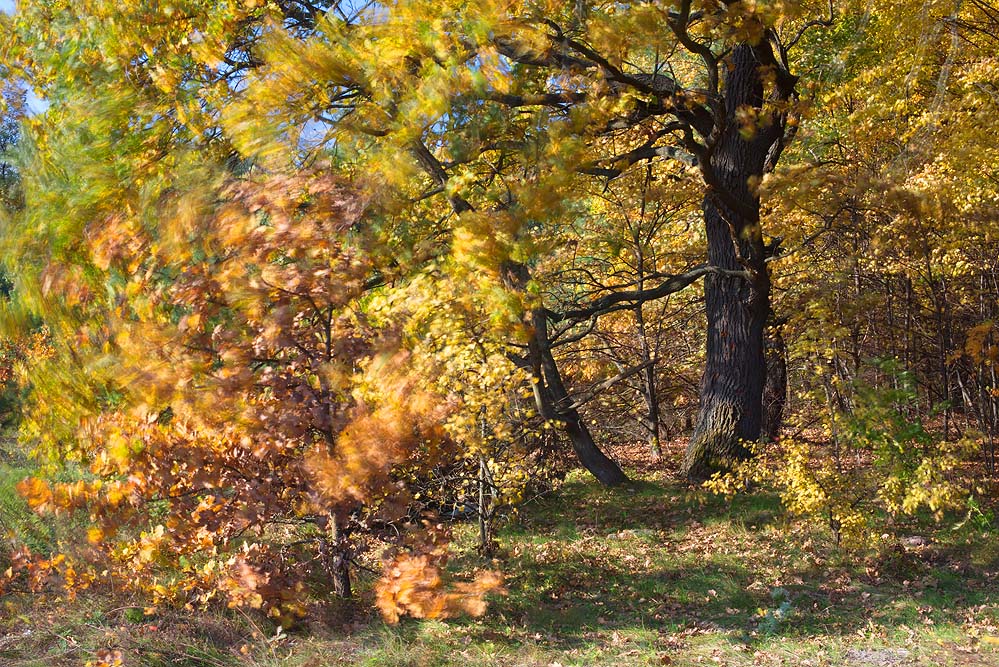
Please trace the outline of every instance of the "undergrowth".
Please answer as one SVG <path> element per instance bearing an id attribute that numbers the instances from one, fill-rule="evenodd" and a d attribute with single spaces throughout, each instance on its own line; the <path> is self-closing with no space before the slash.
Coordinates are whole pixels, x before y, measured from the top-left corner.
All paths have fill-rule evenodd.
<path id="1" fill-rule="evenodd" d="M 479 556 L 475 525 L 458 524 L 449 568 L 459 576 L 488 565 L 505 571 L 509 595 L 493 599 L 486 617 L 445 622 L 408 620 L 391 627 L 369 614 L 371 579 L 362 580 L 357 603 L 316 603 L 301 625 L 285 633 L 264 618 L 223 609 L 205 612 L 146 608 L 142 601 L 117 599 L 111 590 L 94 590 L 74 602 L 9 597 L 4 600 L 0 640 L 0 664 L 21 667 L 99 664 L 99 659 L 120 656 L 124 665 L 299 666 L 353 665 L 430 667 L 440 665 L 551 667 L 555 665 L 851 665 L 868 658 L 890 664 L 993 665 L 999 658 L 999 552 L 991 526 L 976 520 L 920 532 L 880 552 L 850 553 L 837 549 L 827 529 L 786 515 L 777 496 L 762 490 L 727 498 L 689 489 L 663 473 L 635 474 L 646 479 L 625 488 L 607 490 L 580 474 L 571 474 L 558 492 L 523 506 L 518 520 L 499 529 L 495 560 Z"/>

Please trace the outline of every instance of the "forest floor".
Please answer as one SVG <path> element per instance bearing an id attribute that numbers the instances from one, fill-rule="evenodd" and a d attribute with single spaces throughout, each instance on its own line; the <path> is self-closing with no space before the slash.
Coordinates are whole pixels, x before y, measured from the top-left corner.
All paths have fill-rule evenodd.
<path id="1" fill-rule="evenodd" d="M 636 482 L 630 487 L 608 490 L 575 472 L 557 492 L 523 507 L 519 521 L 500 530 L 496 565 L 506 573 L 509 595 L 494 600 L 483 618 L 442 621 L 405 620 L 396 626 L 386 625 L 371 612 L 370 591 L 355 605 L 323 605 L 298 629 L 285 633 L 255 617 L 231 612 L 159 612 L 147 618 L 134 603 L 92 593 L 62 604 L 9 597 L 0 607 L 0 667 L 60 667 L 96 661 L 100 650 L 120 651 L 124 666 L 301 667 L 356 665 L 395 667 L 468 666 L 540 667 L 670 665 L 999 666 L 999 535 L 943 526 L 933 532 L 921 531 L 882 556 L 853 557 L 834 548 L 828 532 L 785 515 L 776 496 L 760 492 L 730 500 L 687 488 L 671 473 L 651 464 L 637 451 L 619 453 Z M 474 525 L 457 527 L 451 568 L 458 577 L 486 564 L 474 553 Z"/>

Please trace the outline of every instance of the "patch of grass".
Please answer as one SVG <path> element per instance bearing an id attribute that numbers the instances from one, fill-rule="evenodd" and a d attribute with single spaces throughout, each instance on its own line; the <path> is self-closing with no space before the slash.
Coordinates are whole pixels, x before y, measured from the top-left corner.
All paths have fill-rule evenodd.
<path id="1" fill-rule="evenodd" d="M 63 515 L 57 516 L 42 516 L 32 510 L 15 488 L 24 479 L 38 474 L 38 467 L 21 449 L 15 438 L 8 432 L 0 430 L 0 564 L 4 570 L 9 564 L 9 549 L 15 546 L 26 546 L 35 554 L 50 555 L 61 541 L 81 534 L 86 528 L 85 517 Z M 82 473 L 69 467 L 58 475 L 58 481 L 74 481 L 81 478 Z"/>
<path id="2" fill-rule="evenodd" d="M 16 487 L 19 482 L 33 473 L 33 469 L 23 466 L 0 465 L 0 530 L 6 535 L 14 538 L 36 552 L 47 553 L 53 546 L 56 538 L 55 529 L 51 521 L 47 521 L 31 510 L 27 503 L 16 491 Z M 7 557 L 5 552 L 2 557 Z"/>

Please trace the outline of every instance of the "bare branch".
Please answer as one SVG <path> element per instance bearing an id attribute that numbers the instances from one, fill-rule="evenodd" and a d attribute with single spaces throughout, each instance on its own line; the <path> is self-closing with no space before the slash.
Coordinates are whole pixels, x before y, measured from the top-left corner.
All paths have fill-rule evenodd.
<path id="1" fill-rule="evenodd" d="M 719 93 L 719 82 L 718 59 L 708 46 L 693 39 L 686 30 L 691 20 L 691 0 L 683 0 L 679 12 L 669 14 L 668 24 L 680 43 L 690 52 L 700 56 L 706 67 L 709 80 L 709 89 L 713 95 Z"/>
<path id="2" fill-rule="evenodd" d="M 581 167 L 579 171 L 586 174 L 606 177 L 612 179 L 621 175 L 636 163 L 645 160 L 651 160 L 658 157 L 678 160 L 688 166 L 697 166 L 698 162 L 697 157 L 675 146 L 656 146 L 655 142 L 668 132 L 671 127 L 656 134 L 653 139 L 634 149 L 620 155 L 604 159 L 592 164 Z M 605 167 L 601 164 L 610 165 Z"/>
<path id="3" fill-rule="evenodd" d="M 411 146 L 411 150 L 421 165 L 438 184 L 442 188 L 446 188 L 448 176 L 444 167 L 421 140 L 415 140 Z M 455 214 L 459 215 L 465 212 L 476 210 L 470 203 L 458 194 L 451 193 L 447 195 L 449 201 Z"/>
<path id="4" fill-rule="evenodd" d="M 553 323 L 573 320 L 582 321 L 619 310 L 630 309 L 641 303 L 658 299 L 682 290 L 703 276 L 710 274 L 733 276 L 749 280 L 751 276 L 747 271 L 729 270 L 713 266 L 704 265 L 680 274 L 671 276 L 652 289 L 632 290 L 612 293 L 597 299 L 587 306 L 561 313 L 549 310 L 545 311 L 548 317 Z"/>
<path id="5" fill-rule="evenodd" d="M 829 27 L 833 25 L 835 17 L 833 0 L 829 0 L 828 5 L 829 15 L 827 19 L 818 19 L 807 22 L 803 25 L 792 39 L 784 48 L 785 51 L 790 51 L 800 40 L 808 30 L 814 27 Z"/>
<path id="6" fill-rule="evenodd" d="M 615 384 L 639 373 L 655 363 L 655 359 L 651 359 L 636 366 L 629 368 L 606 380 L 590 388 L 574 398 L 568 406 L 564 406 L 562 401 L 556 404 L 556 410 L 563 412 L 567 412 L 571 410 L 576 410 L 595 398 L 601 393 Z"/>
<path id="7" fill-rule="evenodd" d="M 489 92 L 484 95 L 485 99 L 502 104 L 509 107 L 542 106 L 561 107 L 584 102 L 588 96 L 584 93 L 568 92 L 552 92 L 536 94 L 518 95 L 496 92 Z"/>

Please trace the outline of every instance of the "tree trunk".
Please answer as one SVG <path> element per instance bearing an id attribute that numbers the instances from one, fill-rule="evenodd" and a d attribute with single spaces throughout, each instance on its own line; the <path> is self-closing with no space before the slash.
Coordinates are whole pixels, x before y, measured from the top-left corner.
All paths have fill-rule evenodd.
<path id="1" fill-rule="evenodd" d="M 648 418 L 647 426 L 649 451 L 656 462 L 660 462 L 663 457 L 661 438 L 661 423 L 657 392 L 655 384 L 655 368 L 654 364 L 647 367 L 643 373 L 643 383 L 645 387 L 642 393 L 645 401 Z"/>
<path id="2" fill-rule="evenodd" d="M 530 344 L 530 352 L 535 368 L 535 386 L 534 391 L 540 412 L 545 418 L 560 421 L 572 444 L 573 449 L 580 463 L 604 485 L 612 486 L 627 482 L 628 478 L 617 464 L 603 453 L 596 444 L 587 426 L 572 402 L 550 349 L 547 324 L 547 316 L 543 309 L 536 309 L 531 312 L 533 334 Z"/>
<path id="3" fill-rule="evenodd" d="M 548 315 L 541 306 L 530 310 L 528 324 L 532 330 L 528 340 L 528 357 L 517 361 L 530 369 L 534 399 L 540 415 L 547 420 L 561 422 L 581 465 L 604 485 L 612 486 L 627 482 L 628 478 L 617 464 L 600 450 L 568 393 L 551 350 L 551 343 L 548 331 Z M 504 282 L 511 289 L 522 291 L 529 281 L 529 270 L 525 265 L 512 261 L 507 263 L 503 270 Z"/>
<path id="4" fill-rule="evenodd" d="M 639 382 L 639 391 L 645 403 L 647 418 L 638 420 L 646 429 L 650 452 L 656 462 L 662 461 L 662 452 L 660 430 L 660 414 L 656 384 L 656 371 L 643 311 L 644 303 L 638 303 L 634 309 L 636 328 L 641 354 L 641 362 L 646 365 Z M 637 276 L 637 290 L 645 290 L 645 255 L 640 225 L 635 225 L 631 230 L 634 247 Z"/>
<path id="5" fill-rule="evenodd" d="M 334 514 L 330 518 L 329 526 L 330 534 L 330 561 L 328 565 L 329 573 L 332 579 L 334 596 L 343 599 L 350 598 L 352 594 L 349 564 L 349 542 L 346 533 L 341 526 L 341 519 Z"/>
<path id="6" fill-rule="evenodd" d="M 647 364 L 641 376 L 639 387 L 639 391 L 645 403 L 647 419 L 640 422 L 647 428 L 647 435 L 650 451 L 655 461 L 659 462 L 662 458 L 662 454 L 660 430 L 660 415 L 656 385 L 656 371 L 651 349 L 645 327 L 645 323 L 641 303 L 635 309 L 636 324 L 640 346 L 642 363 Z M 638 289 L 644 289 L 641 265 Z"/>
<path id="7" fill-rule="evenodd" d="M 484 556 L 492 556 L 493 546 L 491 521 L 494 495 L 491 477 L 485 457 L 480 455 L 479 460 L 478 489 L 478 503 L 479 551 Z"/>
<path id="8" fill-rule="evenodd" d="M 761 180 L 774 139 L 774 127 L 747 127 L 744 110 L 763 108 L 762 58 L 757 50 L 771 47 L 741 44 L 730 54 L 725 79 L 725 124 L 704 174 L 709 186 L 703 204 L 709 263 L 723 269 L 746 272 L 748 276 L 712 275 L 705 280 L 706 309 L 708 324 L 705 371 L 702 378 L 700 413 L 681 470 L 692 482 L 700 482 L 750 455 L 746 443 L 759 440 L 762 423 L 762 395 L 765 377 L 764 331 L 769 313 L 770 282 L 765 259 L 766 252 L 759 221 L 759 200 L 753 181 Z"/>

